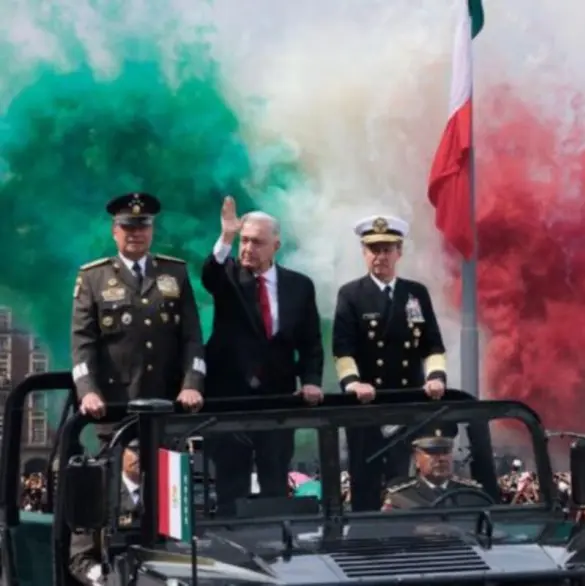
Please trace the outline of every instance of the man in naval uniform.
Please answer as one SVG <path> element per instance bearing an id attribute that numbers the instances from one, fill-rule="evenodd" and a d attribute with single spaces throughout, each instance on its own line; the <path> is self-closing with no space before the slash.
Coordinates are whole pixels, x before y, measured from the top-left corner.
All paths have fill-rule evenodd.
<path id="1" fill-rule="evenodd" d="M 414 459 L 417 471 L 415 476 L 403 482 L 396 482 L 386 489 L 382 510 L 403 509 L 421 507 L 427 507 L 438 498 L 449 491 L 465 488 L 477 489 L 482 492 L 482 485 L 474 480 L 453 476 L 453 455 L 454 439 L 457 434 L 457 424 L 445 425 L 425 432 L 412 442 L 414 450 Z M 487 501 L 479 496 L 471 494 L 455 495 L 446 500 L 443 506 L 472 506 L 478 504 L 485 505 Z"/>
<path id="2" fill-rule="evenodd" d="M 446 373 L 445 348 L 428 290 L 422 283 L 396 277 L 396 266 L 402 254 L 402 245 L 409 228 L 408 223 L 401 219 L 389 216 L 373 216 L 356 223 L 355 233 L 360 237 L 367 275 L 343 285 L 339 290 L 334 318 L 332 347 L 338 376 L 342 391 L 354 393 L 363 404 L 372 401 L 378 389 L 423 389 L 430 397 L 440 399 L 445 391 Z M 387 479 L 408 474 L 410 451 L 403 446 L 398 446 L 370 463 L 365 461 L 385 444 L 379 427 L 346 428 L 351 482 L 352 510 L 379 510 L 383 477 L 386 472 Z"/>
<path id="3" fill-rule="evenodd" d="M 106 209 L 113 217 L 113 237 L 119 251 L 115 256 L 103 258 L 81 267 L 75 284 L 72 323 L 72 342 L 73 376 L 82 412 L 97 418 L 103 417 L 107 402 L 122 402 L 137 398 L 165 398 L 178 401 L 187 408 L 199 409 L 202 405 L 205 368 L 204 349 L 198 311 L 185 262 L 179 259 L 149 252 L 153 234 L 153 220 L 161 207 L 157 198 L 144 192 L 119 196 L 109 202 Z M 110 431 L 100 426 L 99 431 L 105 437 Z"/>
<path id="4" fill-rule="evenodd" d="M 72 531 L 69 553 L 69 571 L 80 583 L 89 586 L 96 586 L 103 583 L 101 560 L 102 556 L 102 537 L 100 533 L 89 531 Z M 122 527 L 135 524 L 139 521 L 140 503 L 140 481 L 139 444 L 137 440 L 132 440 L 124 451 L 122 461 L 122 468 L 118 526 Z"/>

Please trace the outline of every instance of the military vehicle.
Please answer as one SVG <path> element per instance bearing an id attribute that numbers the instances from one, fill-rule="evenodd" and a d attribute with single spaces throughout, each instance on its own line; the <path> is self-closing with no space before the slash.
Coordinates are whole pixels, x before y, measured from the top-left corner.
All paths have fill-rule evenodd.
<path id="1" fill-rule="evenodd" d="M 420 391 L 381 391 L 373 404 L 359 405 L 351 395 L 328 394 L 323 404 L 311 408 L 295 396 L 208 400 L 201 413 L 185 413 L 168 401 L 144 400 L 109 406 L 105 421 L 122 422 L 108 449 L 94 459 L 79 456 L 80 433 L 93 421 L 72 410 L 59 429 L 56 488 L 47 513 L 28 513 L 19 509 L 20 443 L 26 399 L 31 392 L 69 389 L 73 406 L 73 382 L 69 373 L 48 373 L 29 377 L 11 393 L 6 402 L 0 476 L 0 499 L 2 543 L 2 579 L 5 586 L 70 586 L 77 583 L 68 570 L 68 543 L 71 528 L 91 528 L 102 536 L 104 569 L 111 584 L 145 586 L 168 585 L 234 586 L 269 584 L 322 585 L 345 584 L 585 584 L 585 533 L 573 514 L 560 506 L 547 449 L 547 434 L 536 412 L 516 401 L 479 401 L 462 391 L 449 389 L 442 401 L 431 401 Z M 245 433 L 268 429 L 314 429 L 318 440 L 323 498 L 241 498 L 235 518 L 214 518 L 208 507 L 188 506 L 182 515 L 192 528 L 185 543 L 163 536 L 159 530 L 159 450 L 183 451 L 186 438 L 200 436 L 204 450 L 207 438 L 225 433 Z M 450 491 L 426 505 L 391 511 L 352 512 L 344 507 L 340 493 L 339 429 L 355 426 L 379 426 L 390 430 L 385 448 L 370 458 L 381 457 L 386 448 L 410 442 L 417 429 L 438 424 L 457 424 L 460 431 L 459 447 L 471 481 L 466 488 Z M 497 430 L 509 420 L 523 427 L 531 452 L 530 457 L 539 485 L 539 503 L 519 505 L 501 504 L 493 454 Z M 119 522 L 120 450 L 136 435 L 139 439 L 143 481 L 141 514 L 137 525 Z M 572 491 L 575 509 L 585 508 L 585 449 L 582 439 L 571 446 Z M 473 504 L 456 500 L 464 493 L 477 497 Z"/>

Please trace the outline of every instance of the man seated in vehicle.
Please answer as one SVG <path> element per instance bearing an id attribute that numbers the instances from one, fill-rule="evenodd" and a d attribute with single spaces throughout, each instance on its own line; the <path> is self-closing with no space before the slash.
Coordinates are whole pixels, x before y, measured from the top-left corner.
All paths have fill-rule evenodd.
<path id="1" fill-rule="evenodd" d="M 103 583 L 101 561 L 101 536 L 94 532 L 76 531 L 72 532 L 69 560 L 69 571 L 81 583 L 88 586 L 95 586 Z M 119 522 L 121 526 L 128 525 L 137 520 L 139 511 L 140 485 L 139 445 L 137 440 L 132 440 L 124 451 L 122 459 L 122 469 L 120 503 L 120 515 Z"/>
<path id="2" fill-rule="evenodd" d="M 415 476 L 404 481 L 394 483 L 386 488 L 383 498 L 382 510 L 403 509 L 422 507 L 427 507 L 438 498 L 450 491 L 458 489 L 467 488 L 482 490 L 482 485 L 474 480 L 453 476 L 453 457 L 454 439 L 459 431 L 456 424 L 435 427 L 425 430 L 412 442 L 416 472 Z M 447 504 L 465 506 L 470 506 L 477 503 L 485 504 L 485 500 L 470 494 L 466 494 L 447 499 Z"/>

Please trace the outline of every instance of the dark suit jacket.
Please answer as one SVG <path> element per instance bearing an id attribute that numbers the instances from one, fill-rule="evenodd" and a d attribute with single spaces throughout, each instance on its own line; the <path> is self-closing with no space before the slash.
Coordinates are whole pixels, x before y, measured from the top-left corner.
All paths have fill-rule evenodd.
<path id="1" fill-rule="evenodd" d="M 393 301 L 388 312 L 385 295 L 369 275 L 348 283 L 340 288 L 334 317 L 332 346 L 339 378 L 342 388 L 354 381 L 366 382 L 379 389 L 420 388 L 426 379 L 438 378 L 446 381 L 445 362 L 445 349 L 437 320 L 427 288 L 419 282 L 398 278 L 393 293 Z"/>
<path id="2" fill-rule="evenodd" d="M 207 344 L 206 353 L 208 370 L 206 382 L 209 396 L 233 396 L 264 393 L 277 394 L 295 393 L 299 383 L 321 386 L 324 358 L 319 317 L 313 283 L 307 276 L 277 265 L 277 289 L 279 312 L 279 331 L 269 340 L 265 335 L 256 295 L 256 281 L 253 274 L 240 266 L 239 262 L 230 257 L 222 265 L 211 255 L 204 263 L 201 282 L 214 298 L 215 310 L 212 334 Z"/>
<path id="3" fill-rule="evenodd" d="M 72 532 L 71 539 L 69 561 L 69 571 L 77 580 L 83 584 L 91 585 L 92 581 L 87 578 L 87 572 L 95 565 L 101 563 L 101 551 L 100 536 L 94 532 L 80 532 Z M 135 504 L 123 481 L 121 481 L 120 508 L 120 514 L 119 525 L 125 525 L 129 519 L 136 519 L 138 516 L 139 509 Z"/>
<path id="4" fill-rule="evenodd" d="M 198 312 L 184 261 L 161 255 L 153 255 L 148 258 L 141 290 L 132 274 L 118 257 L 105 258 L 81 267 L 75 287 L 72 322 L 72 347 L 73 373 L 79 398 L 92 391 L 101 394 L 106 402 L 125 401 L 139 397 L 175 399 L 181 389 L 194 388 L 203 391 L 205 366 L 203 342 Z"/>

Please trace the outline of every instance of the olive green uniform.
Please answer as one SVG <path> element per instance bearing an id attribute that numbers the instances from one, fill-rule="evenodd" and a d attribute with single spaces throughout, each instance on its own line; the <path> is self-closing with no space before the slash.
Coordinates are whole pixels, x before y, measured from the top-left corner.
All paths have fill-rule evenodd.
<path id="1" fill-rule="evenodd" d="M 447 492 L 459 489 L 468 488 L 482 490 L 482 485 L 474 480 L 453 476 L 440 486 L 434 485 L 418 475 L 406 481 L 396 483 L 386 489 L 384 496 L 382 510 L 405 509 L 424 507 L 429 507 L 431 503 Z M 478 504 L 485 505 L 486 501 L 480 497 L 476 497 L 472 494 L 461 494 L 445 501 L 442 506 L 472 506 Z"/>
<path id="2" fill-rule="evenodd" d="M 198 311 L 184 260 L 154 254 L 147 258 L 142 285 L 118 257 L 104 258 L 81 267 L 75 284 L 72 323 L 72 344 L 73 376 L 80 401 L 88 393 L 95 392 L 106 402 L 119 402 L 139 398 L 166 398 L 174 400 L 182 389 L 195 389 L 202 392 L 205 372 L 204 349 Z"/>

